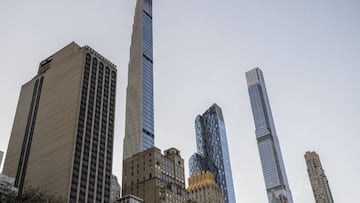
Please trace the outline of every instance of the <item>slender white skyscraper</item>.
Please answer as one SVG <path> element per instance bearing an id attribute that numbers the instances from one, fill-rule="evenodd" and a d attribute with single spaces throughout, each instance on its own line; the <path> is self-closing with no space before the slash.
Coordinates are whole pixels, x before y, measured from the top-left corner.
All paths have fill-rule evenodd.
<path id="1" fill-rule="evenodd" d="M 262 72 L 258 67 L 247 72 L 246 73 L 246 77 L 253 115 L 255 123 L 256 131 L 255 131 L 263 172 L 269 203 L 273 203 L 280 200 L 284 203 L 293 203 L 292 195 L 290 190 L 283 161 L 279 143 L 275 128 L 265 84 Z"/>
<path id="2" fill-rule="evenodd" d="M 125 134 L 123 152 L 123 158 L 124 160 L 136 154 L 154 146 L 154 116 L 153 93 L 153 58 L 152 25 L 152 0 L 137 0 L 133 28 L 132 38 L 130 50 L 130 57 L 128 75 L 128 81 L 126 101 L 126 115 Z"/>

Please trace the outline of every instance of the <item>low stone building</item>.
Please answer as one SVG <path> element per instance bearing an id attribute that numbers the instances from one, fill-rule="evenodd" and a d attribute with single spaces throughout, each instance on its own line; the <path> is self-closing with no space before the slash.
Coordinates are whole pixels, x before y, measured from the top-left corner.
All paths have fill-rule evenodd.
<path id="1" fill-rule="evenodd" d="M 180 155 L 180 151 L 174 148 L 166 149 L 163 155 L 160 149 L 154 147 L 134 155 L 123 162 L 123 177 L 122 182 L 123 196 L 131 194 L 136 196 L 144 200 L 144 202 L 151 203 L 167 203 L 169 202 L 182 203 L 186 201 L 185 179 L 184 174 L 184 161 Z"/>
<path id="2" fill-rule="evenodd" d="M 214 175 L 211 172 L 207 171 L 202 171 L 198 173 L 197 173 L 188 179 L 189 185 L 187 189 L 188 197 L 188 202 L 195 203 L 224 203 L 224 202 L 223 196 L 221 190 L 215 181 Z"/>

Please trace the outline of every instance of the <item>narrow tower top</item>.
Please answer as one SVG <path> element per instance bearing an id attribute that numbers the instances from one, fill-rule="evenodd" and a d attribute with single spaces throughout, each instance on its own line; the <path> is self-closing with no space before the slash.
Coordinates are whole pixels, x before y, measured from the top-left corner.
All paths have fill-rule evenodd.
<path id="1" fill-rule="evenodd" d="M 262 74 L 263 74 L 260 68 L 257 67 L 247 72 L 246 73 L 246 77 L 248 86 L 250 86 L 256 84 L 260 84 L 261 78 L 262 78 Z"/>

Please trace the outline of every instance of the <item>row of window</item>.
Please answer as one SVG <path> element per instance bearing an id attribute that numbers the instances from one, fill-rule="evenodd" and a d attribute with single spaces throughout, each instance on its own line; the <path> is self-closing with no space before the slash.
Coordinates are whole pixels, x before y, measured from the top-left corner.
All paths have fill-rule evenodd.
<path id="1" fill-rule="evenodd" d="M 35 83 L 30 107 L 30 111 L 28 115 L 27 123 L 21 151 L 20 158 L 17 171 L 15 182 L 15 186 L 19 189 L 18 193 L 21 194 L 23 189 L 26 173 L 29 156 L 30 151 L 31 147 L 33 134 L 36 121 L 37 113 L 38 110 L 42 87 L 42 86 L 44 78 L 43 75 L 41 78 L 36 80 Z"/>
<path id="2" fill-rule="evenodd" d="M 110 197 L 110 185 L 112 161 L 113 130 L 116 76 L 113 70 L 110 80 L 110 71 L 109 67 L 104 68 L 103 62 L 98 63 L 95 57 L 91 60 L 91 54 L 86 54 L 82 89 L 77 138 L 75 150 L 72 184 L 70 196 L 71 201 L 85 202 L 87 192 L 87 200 L 91 203 L 96 195 L 96 202 L 101 202 L 103 195 L 105 202 L 108 202 Z M 81 181 L 78 180 L 81 174 Z M 80 189 L 78 192 L 78 186 Z"/>

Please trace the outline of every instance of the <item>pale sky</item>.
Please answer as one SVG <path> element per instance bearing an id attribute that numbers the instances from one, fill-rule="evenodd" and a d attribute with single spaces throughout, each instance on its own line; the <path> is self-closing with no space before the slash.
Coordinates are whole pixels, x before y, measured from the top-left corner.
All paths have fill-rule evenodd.
<path id="1" fill-rule="evenodd" d="M 162 150 L 172 147 L 178 148 L 185 160 L 186 176 L 188 175 L 188 159 L 195 151 L 194 118 L 215 102 L 222 107 L 226 126 L 236 199 L 241 203 L 265 203 L 267 199 L 254 131 L 254 125 L 244 72 L 258 66 L 263 70 L 276 127 L 293 196 L 296 203 L 308 203 L 314 201 L 304 159 L 305 151 L 314 150 L 319 154 L 336 203 L 354 202 L 358 199 L 360 176 L 360 118 L 360 86 L 358 78 L 360 74 L 360 6 L 359 0 L 294 0 L 290 1 L 242 0 L 153 0 L 155 120 L 155 144 Z M 125 117 L 125 101 L 130 42 L 135 4 L 135 0 L 118 0 L 98 1 L 94 0 L 60 1 L 36 0 L 29 1 L 11 0 L 0 0 L 0 92 L 2 96 L 0 108 L 0 150 L 6 152 L 21 86 L 36 75 L 39 62 L 74 40 L 81 46 L 89 45 L 118 66 L 118 78 L 113 173 L 121 179 L 122 157 Z"/>

